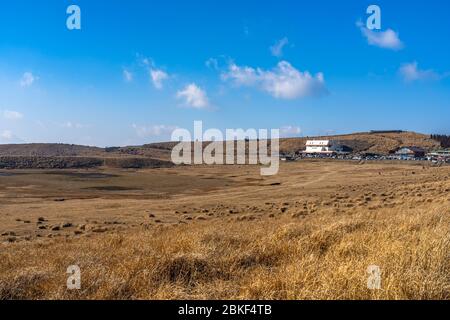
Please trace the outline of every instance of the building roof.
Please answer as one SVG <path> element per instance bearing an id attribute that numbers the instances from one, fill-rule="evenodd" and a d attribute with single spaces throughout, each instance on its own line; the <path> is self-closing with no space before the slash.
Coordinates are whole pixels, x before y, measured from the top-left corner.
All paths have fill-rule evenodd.
<path id="1" fill-rule="evenodd" d="M 331 140 L 309 140 L 306 142 L 306 146 L 329 146 L 331 144 L 330 141 Z"/>
<path id="2" fill-rule="evenodd" d="M 450 149 L 442 149 L 438 150 L 435 150 L 430 153 L 431 154 L 450 154 Z"/>
<path id="3" fill-rule="evenodd" d="M 400 152 L 402 150 L 406 149 L 412 152 L 418 153 L 422 153 L 426 151 L 422 148 L 415 146 L 404 146 L 399 148 L 398 148 L 396 152 Z"/>

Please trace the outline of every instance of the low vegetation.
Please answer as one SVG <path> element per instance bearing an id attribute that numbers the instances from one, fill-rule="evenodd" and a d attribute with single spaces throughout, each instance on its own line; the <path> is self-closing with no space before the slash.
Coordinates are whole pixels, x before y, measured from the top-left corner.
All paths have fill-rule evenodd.
<path id="1" fill-rule="evenodd" d="M 208 166 L 137 170 L 0 170 L 0 299 L 450 299 L 450 167 L 405 163 L 326 161 L 305 161 L 282 163 L 278 176 L 261 178 L 258 166 Z M 77 264 L 81 270 L 81 290 L 67 290 L 67 267 Z M 381 289 L 373 290 L 367 288 L 369 265 L 381 268 Z"/>
<path id="2" fill-rule="evenodd" d="M 237 299 L 450 299 L 450 224 L 448 207 L 436 205 L 425 211 L 421 209 L 396 210 L 382 209 L 371 214 L 366 212 L 341 215 L 318 215 L 311 218 L 269 218 L 259 221 L 246 221 L 198 222 L 188 226 L 184 225 L 152 228 L 148 230 L 43 243 L 20 243 L 3 246 L 0 255 L 0 299 Z M 66 290 L 66 268 L 74 264 L 80 266 L 82 273 L 82 289 L 73 291 Z M 368 265 L 379 265 L 382 271 L 382 290 L 367 289 Z"/>

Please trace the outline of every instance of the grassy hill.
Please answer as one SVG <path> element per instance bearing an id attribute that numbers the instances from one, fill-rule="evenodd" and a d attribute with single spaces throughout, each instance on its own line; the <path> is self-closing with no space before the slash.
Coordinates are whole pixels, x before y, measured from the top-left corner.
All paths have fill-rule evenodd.
<path id="1" fill-rule="evenodd" d="M 94 156 L 104 156 L 104 149 L 96 147 L 82 146 L 78 145 L 64 144 L 56 144 L 38 143 L 36 144 L 8 144 L 0 145 L 0 156 L 38 156 L 53 157 Z"/>
<path id="2" fill-rule="evenodd" d="M 399 147 L 404 146 L 417 146 L 429 151 L 440 147 L 440 143 L 434 140 L 428 135 L 412 132 L 403 132 L 401 133 L 358 133 L 343 135 L 329 136 L 282 139 L 280 143 L 280 150 L 286 152 L 293 152 L 305 149 L 306 140 L 313 139 L 334 140 L 338 141 L 342 144 L 352 148 L 354 153 L 365 152 L 372 153 L 387 154 Z"/>
<path id="3" fill-rule="evenodd" d="M 136 146 L 104 148 L 64 144 L 26 144 L 0 145 L 0 157 L 28 157 L 27 162 L 33 162 L 32 158 L 50 158 L 55 157 L 70 158 L 73 163 L 73 157 L 82 157 L 96 159 L 100 159 L 105 163 L 118 163 L 113 159 L 121 159 L 121 163 L 133 163 L 133 167 L 140 163 L 146 163 L 145 159 L 153 159 L 159 161 L 170 161 L 171 151 L 176 142 L 162 142 Z M 412 132 L 388 133 L 370 133 L 366 132 L 343 135 L 312 137 L 290 138 L 285 138 L 280 140 L 280 151 L 283 153 L 294 153 L 305 149 L 305 144 L 308 139 L 327 139 L 334 140 L 352 149 L 354 153 L 368 153 L 387 154 L 399 147 L 404 146 L 417 146 L 429 151 L 440 147 L 440 143 L 434 140 L 428 135 Z M 204 145 L 209 144 L 205 142 Z"/>
<path id="4" fill-rule="evenodd" d="M 440 143 L 432 138 L 428 135 L 412 132 L 390 133 L 367 133 L 357 133 L 342 135 L 293 138 L 286 138 L 280 139 L 280 152 L 287 153 L 294 153 L 305 149 L 306 141 L 310 139 L 334 140 L 351 148 L 354 153 L 370 153 L 387 154 L 399 147 L 404 146 L 417 146 L 429 151 L 433 150 L 440 147 Z M 134 147 L 132 150 L 138 154 L 153 157 L 157 157 L 161 159 L 169 159 L 171 150 L 175 143 L 173 142 L 150 144 L 140 147 Z M 128 148 L 121 148 L 123 153 L 131 150 Z"/>

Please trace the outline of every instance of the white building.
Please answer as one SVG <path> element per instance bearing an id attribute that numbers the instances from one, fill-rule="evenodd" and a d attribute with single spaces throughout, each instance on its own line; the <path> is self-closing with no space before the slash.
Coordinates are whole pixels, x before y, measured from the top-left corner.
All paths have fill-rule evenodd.
<path id="1" fill-rule="evenodd" d="M 330 154 L 343 151 L 343 148 L 334 143 L 330 140 L 308 140 L 306 143 L 306 148 L 305 153 L 314 154 L 314 153 L 321 154 Z"/>

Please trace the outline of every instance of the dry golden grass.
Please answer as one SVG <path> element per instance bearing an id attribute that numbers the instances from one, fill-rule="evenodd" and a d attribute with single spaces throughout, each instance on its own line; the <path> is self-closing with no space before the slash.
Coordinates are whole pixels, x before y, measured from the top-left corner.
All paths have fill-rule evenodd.
<path id="1" fill-rule="evenodd" d="M 258 167 L 241 166 L 193 167 L 131 172 L 111 171 L 114 176 L 100 178 L 79 173 L 62 172 L 58 175 L 34 172 L 2 177 L 0 195 L 0 299 L 450 299 L 450 167 L 428 167 L 417 165 L 374 162 L 366 164 L 323 161 L 303 161 L 283 164 L 277 177 L 260 178 Z M 82 290 L 66 290 L 67 269 L 71 264 L 81 267 Z M 371 264 L 381 267 L 382 290 L 369 290 L 367 269 Z M 85 186 L 123 186 L 117 191 L 100 190 L 90 191 L 90 198 L 86 199 Z M 55 194 L 67 200 L 54 201 Z M 52 228 L 67 223 L 70 227 Z"/>
<path id="2" fill-rule="evenodd" d="M 93 238 L 62 240 L 46 243 L 15 243 L 2 248 L 0 255 L 0 299 L 240 299 L 450 299 L 450 230 L 449 209 L 442 206 L 432 206 L 427 209 L 378 210 L 376 214 L 366 212 L 338 215 L 319 215 L 304 219 L 282 218 L 248 222 L 200 222 L 185 226 L 160 227 L 153 229 L 97 236 Z M 82 290 L 69 292 L 66 287 L 66 268 L 73 264 L 79 265 L 82 272 Z M 366 268 L 370 265 L 379 265 L 382 271 L 382 290 L 368 290 Z"/>

